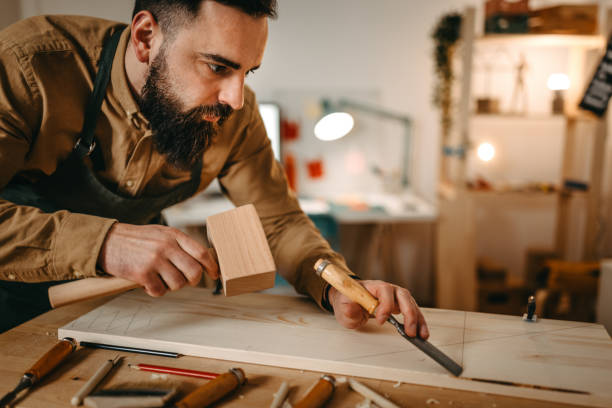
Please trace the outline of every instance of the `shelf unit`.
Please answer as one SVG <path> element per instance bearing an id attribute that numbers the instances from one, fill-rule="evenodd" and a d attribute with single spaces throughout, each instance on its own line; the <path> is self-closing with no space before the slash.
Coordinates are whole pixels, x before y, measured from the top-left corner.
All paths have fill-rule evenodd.
<path id="1" fill-rule="evenodd" d="M 576 168 L 583 168 L 581 180 L 588 183 L 589 189 L 585 192 L 560 189 L 553 193 L 527 191 L 471 190 L 467 188 L 467 165 L 465 157 L 442 155 L 440 170 L 439 218 L 437 238 L 436 305 L 444 309 L 478 310 L 478 284 L 476 271 L 477 233 L 475 214 L 480 201 L 485 197 L 529 197 L 535 201 L 552 196 L 551 211 L 556 211 L 555 220 L 556 230 L 550 247 L 565 260 L 595 260 L 604 147 L 607 128 L 605 119 L 597 119 L 578 110 L 577 106 L 583 90 L 592 75 L 589 63 L 598 52 L 601 57 L 606 45 L 606 37 L 599 35 L 500 34 L 477 37 L 475 33 L 475 9 L 470 7 L 463 14 L 461 41 L 455 52 L 460 70 L 458 87 L 457 108 L 454 116 L 455 130 L 441 143 L 452 146 L 470 147 L 473 122 L 482 120 L 523 122 L 536 121 L 561 121 L 562 133 L 559 138 L 561 153 L 561 167 L 559 185 L 565 180 L 575 178 Z M 526 47 L 561 47 L 568 50 L 568 74 L 572 87 L 567 94 L 565 115 L 560 116 L 538 113 L 525 115 L 512 113 L 490 114 L 477 114 L 471 108 L 473 101 L 473 63 L 475 47 L 481 46 Z M 577 149 L 585 139 L 585 133 L 589 138 L 588 160 L 584 161 L 585 149 Z"/>
<path id="2" fill-rule="evenodd" d="M 606 46 L 606 42 L 605 37 L 601 35 L 578 35 L 556 34 L 488 34 L 483 36 L 475 37 L 475 41 L 489 45 L 505 45 L 539 47 L 561 47 L 565 48 L 569 47 L 596 48 L 600 49 Z"/>

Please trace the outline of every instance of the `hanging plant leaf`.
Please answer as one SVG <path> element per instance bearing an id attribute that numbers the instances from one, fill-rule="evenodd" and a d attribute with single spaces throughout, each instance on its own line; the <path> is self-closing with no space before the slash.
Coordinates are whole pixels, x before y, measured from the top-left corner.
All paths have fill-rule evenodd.
<path id="1" fill-rule="evenodd" d="M 452 63 L 452 51 L 454 46 L 460 37 L 462 17 L 460 13 L 450 13 L 441 18 L 431 35 L 435 42 L 434 54 L 435 66 L 435 70 L 437 77 L 437 82 L 434 89 L 433 98 L 433 104 L 441 109 L 443 132 L 446 136 L 449 133 L 451 125 L 451 96 L 453 76 Z"/>

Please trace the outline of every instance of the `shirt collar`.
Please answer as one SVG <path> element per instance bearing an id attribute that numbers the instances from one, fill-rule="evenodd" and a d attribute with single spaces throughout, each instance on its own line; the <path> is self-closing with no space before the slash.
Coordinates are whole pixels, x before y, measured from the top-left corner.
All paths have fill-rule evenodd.
<path id="1" fill-rule="evenodd" d="M 111 81 L 115 95 L 121 106 L 130 118 L 139 113 L 139 108 L 130 87 L 125 68 L 125 56 L 131 33 L 130 27 L 126 27 L 120 38 L 114 58 L 111 73 Z"/>

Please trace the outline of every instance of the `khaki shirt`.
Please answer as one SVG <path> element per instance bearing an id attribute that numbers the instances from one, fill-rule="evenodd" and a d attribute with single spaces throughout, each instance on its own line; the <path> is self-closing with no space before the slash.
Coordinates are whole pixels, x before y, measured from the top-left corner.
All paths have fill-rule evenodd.
<path id="1" fill-rule="evenodd" d="M 104 40 L 124 24 L 87 17 L 63 16 L 40 16 L 21 21 L 0 32 L 0 190 L 16 176 L 35 181 L 54 172 L 59 163 L 69 156 L 82 128 L 85 106 L 93 88 L 93 83 Z M 310 295 L 319 305 L 325 283 L 313 271 L 313 263 L 320 257 L 330 258 L 345 267 L 344 260 L 332 250 L 300 208 L 296 199 L 288 187 L 282 166 L 276 162 L 259 113 L 253 92 L 246 87 L 244 107 L 230 116 L 212 145 L 204 154 L 199 192 L 217 178 L 235 206 L 253 203 L 261 219 L 279 272 L 301 293 Z M 37 209 L 0 200 L 0 279 L 33 282 L 90 277 L 102 273 L 95 268 L 98 255 L 108 230 L 116 220 L 62 211 L 46 214 Z M 173 168 L 153 147 L 151 132 L 128 85 L 124 62 L 130 32 L 127 28 L 122 36 L 114 59 L 110 82 L 97 124 L 95 135 L 104 158 L 105 169 L 95 174 L 110 190 L 126 197 L 143 197 L 160 195 L 189 180 L 192 173 Z"/>

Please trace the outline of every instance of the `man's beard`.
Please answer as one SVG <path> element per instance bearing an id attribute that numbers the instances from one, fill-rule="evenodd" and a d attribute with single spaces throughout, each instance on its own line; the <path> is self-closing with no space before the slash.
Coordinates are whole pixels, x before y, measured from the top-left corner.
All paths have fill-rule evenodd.
<path id="1" fill-rule="evenodd" d="M 201 105 L 186 111 L 181 110 L 182 104 L 177 95 L 172 92 L 168 76 L 168 69 L 165 48 L 163 47 L 152 63 L 142 91 L 142 96 L 139 102 L 139 106 L 142 113 L 148 120 L 153 134 L 154 145 L 158 152 L 166 156 L 167 162 L 180 169 L 188 169 L 201 159 L 204 151 L 208 148 L 218 129 L 234 110 L 228 105 L 218 103 L 214 105 Z M 220 117 L 216 123 L 204 120 L 204 116 Z"/>

